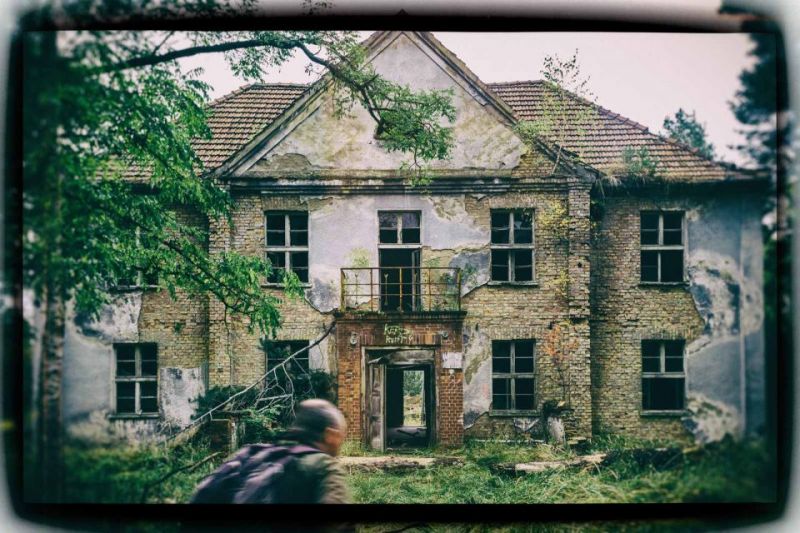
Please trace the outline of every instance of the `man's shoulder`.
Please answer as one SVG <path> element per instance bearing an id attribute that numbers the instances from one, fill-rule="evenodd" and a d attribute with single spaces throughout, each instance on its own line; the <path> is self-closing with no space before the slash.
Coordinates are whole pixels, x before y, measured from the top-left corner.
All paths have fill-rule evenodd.
<path id="1" fill-rule="evenodd" d="M 302 468 L 310 471 L 323 470 L 327 470 L 335 466 L 337 462 L 335 458 L 321 451 L 312 452 L 302 455 L 299 459 L 299 463 Z"/>

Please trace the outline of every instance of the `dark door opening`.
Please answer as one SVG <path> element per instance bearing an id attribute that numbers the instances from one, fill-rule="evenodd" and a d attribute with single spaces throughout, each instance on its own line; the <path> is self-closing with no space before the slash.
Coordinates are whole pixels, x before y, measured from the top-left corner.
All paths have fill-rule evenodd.
<path id="1" fill-rule="evenodd" d="M 385 411 L 386 429 L 386 446 L 392 448 L 426 447 L 430 443 L 432 416 L 432 394 L 430 365 L 415 365 L 417 366 L 387 367 L 386 372 L 386 407 Z"/>
<path id="2" fill-rule="evenodd" d="M 386 311 L 412 312 L 420 309 L 421 305 L 420 278 L 420 250 L 404 248 L 384 248 L 379 251 L 380 274 L 381 310 Z"/>

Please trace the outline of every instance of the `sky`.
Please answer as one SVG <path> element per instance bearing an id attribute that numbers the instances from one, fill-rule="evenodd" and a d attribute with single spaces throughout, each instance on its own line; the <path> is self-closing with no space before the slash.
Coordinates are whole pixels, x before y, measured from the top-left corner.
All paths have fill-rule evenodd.
<path id="1" fill-rule="evenodd" d="M 483 82 L 492 82 L 539 79 L 545 55 L 557 55 L 566 60 L 577 48 L 582 74 L 589 77 L 589 87 L 599 104 L 646 126 L 653 132 L 661 132 L 664 118 L 681 108 L 695 112 L 698 120 L 706 126 L 709 140 L 714 144 L 719 158 L 736 163 L 743 162 L 736 151 L 727 146 L 743 141 L 737 130 L 739 126 L 728 105 L 739 86 L 738 74 L 753 61 L 746 54 L 751 47 L 747 34 L 605 33 L 478 33 L 434 32 L 435 36 L 462 60 Z M 213 86 L 212 98 L 218 98 L 246 83 L 231 73 L 221 55 L 190 58 L 183 63 L 188 67 L 204 67 L 202 78 Z M 314 80 L 305 73 L 306 60 L 297 56 L 278 71 L 270 72 L 266 81 L 306 83 Z"/>

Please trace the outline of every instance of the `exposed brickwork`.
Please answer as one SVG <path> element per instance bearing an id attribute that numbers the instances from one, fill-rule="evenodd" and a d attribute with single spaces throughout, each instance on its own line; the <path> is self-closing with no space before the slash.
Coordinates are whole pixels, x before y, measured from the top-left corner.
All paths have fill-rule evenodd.
<path id="1" fill-rule="evenodd" d="M 420 318 L 416 320 L 406 317 L 401 320 L 387 320 L 386 316 L 376 315 L 371 318 L 354 315 L 341 316 L 337 318 L 336 342 L 339 348 L 338 359 L 339 408 L 343 411 L 348 422 L 347 438 L 363 442 L 365 425 L 364 384 L 363 374 L 366 354 L 369 349 L 397 345 L 386 341 L 384 331 L 386 324 L 400 327 L 408 331 L 411 338 L 430 339 L 426 342 L 413 345 L 434 349 L 434 370 L 436 377 L 435 391 L 436 403 L 436 442 L 442 445 L 459 445 L 463 438 L 463 370 L 442 368 L 442 352 L 462 352 L 462 338 L 461 317 Z M 443 331 L 447 332 L 446 338 L 439 333 Z M 356 340 L 355 345 L 351 341 L 351 336 Z"/>
<path id="2" fill-rule="evenodd" d="M 592 384 L 593 422 L 595 431 L 611 431 L 649 438 L 662 437 L 686 438 L 688 434 L 677 417 L 659 418 L 641 415 L 641 339 L 682 338 L 689 343 L 702 332 L 703 322 L 686 287 L 657 287 L 640 285 L 640 211 L 647 209 L 689 209 L 695 204 L 688 200 L 657 200 L 632 197 L 608 197 L 604 204 L 604 214 L 598 225 L 592 255 L 592 294 L 591 317 L 592 341 Z"/>

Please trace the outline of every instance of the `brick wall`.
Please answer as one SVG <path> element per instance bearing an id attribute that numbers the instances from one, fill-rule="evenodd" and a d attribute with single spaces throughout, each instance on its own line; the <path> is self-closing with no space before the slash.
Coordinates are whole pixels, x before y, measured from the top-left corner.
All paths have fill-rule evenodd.
<path id="1" fill-rule="evenodd" d="M 661 287 L 640 285 L 640 211 L 647 209 L 689 209 L 694 206 L 690 200 L 662 200 L 629 196 L 625 197 L 608 197 L 604 203 L 604 213 L 597 226 L 592 255 L 591 336 L 593 431 L 610 431 L 648 438 L 662 437 L 687 438 L 688 434 L 678 417 L 652 417 L 641 415 L 641 339 L 682 338 L 688 344 L 701 333 L 703 325 L 687 286 Z"/>
<path id="2" fill-rule="evenodd" d="M 390 320 L 377 314 L 372 317 L 353 315 L 341 315 L 337 317 L 336 342 L 338 348 L 338 370 L 339 406 L 348 421 L 347 438 L 363 442 L 365 425 L 364 390 L 363 374 L 365 365 L 365 355 L 370 348 L 396 346 L 385 341 L 384 330 L 387 323 L 409 331 L 410 338 L 408 342 L 397 346 L 410 345 L 434 349 L 434 359 L 436 416 L 436 443 L 447 446 L 456 446 L 461 444 L 463 437 L 463 370 L 442 368 L 442 352 L 462 352 L 462 335 L 461 318 L 443 314 L 441 318 L 428 316 L 415 319 L 406 316 L 401 320 Z M 438 335 L 443 331 L 447 332 L 446 337 Z M 355 345 L 350 341 L 355 338 Z"/>

